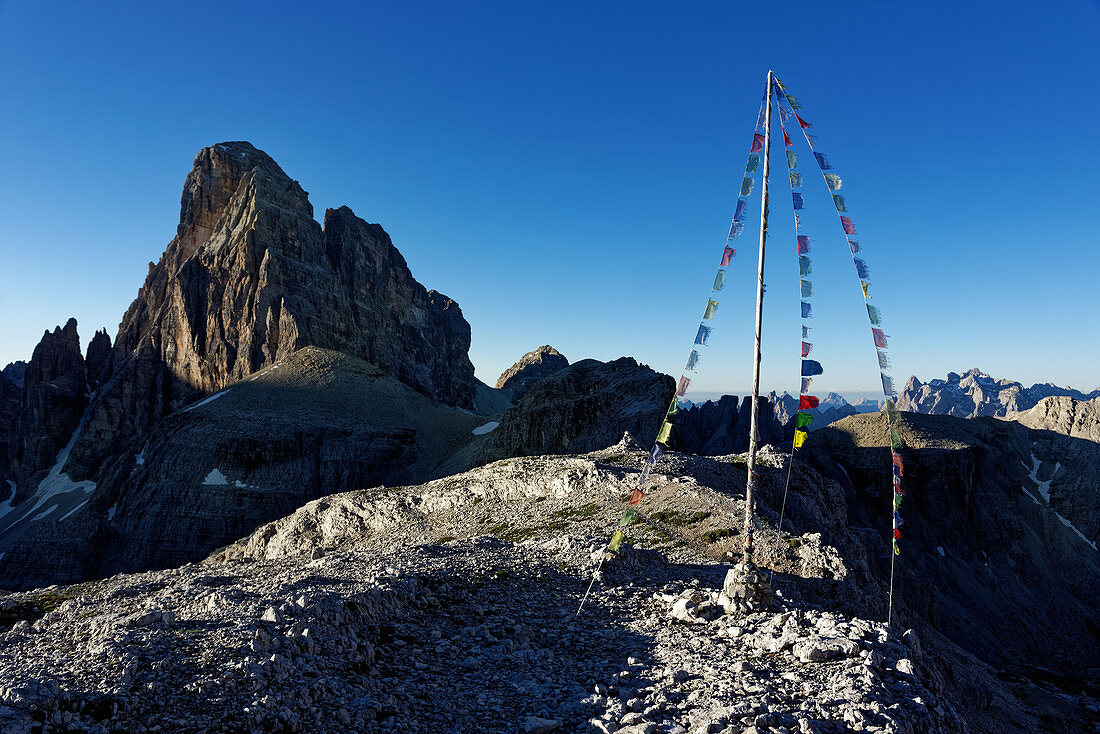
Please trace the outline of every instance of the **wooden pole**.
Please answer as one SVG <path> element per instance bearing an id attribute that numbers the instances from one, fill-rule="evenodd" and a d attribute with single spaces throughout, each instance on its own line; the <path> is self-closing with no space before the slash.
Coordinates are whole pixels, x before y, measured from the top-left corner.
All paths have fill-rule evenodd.
<path id="1" fill-rule="evenodd" d="M 768 220 L 769 199 L 768 194 L 770 161 L 769 161 L 772 106 L 772 94 L 773 74 L 770 69 L 767 77 L 764 152 L 763 159 L 761 220 L 758 265 L 758 284 L 756 304 L 753 377 L 749 446 L 744 523 L 744 562 L 751 565 L 753 548 L 752 521 L 754 509 L 755 469 L 755 456 L 757 448 L 758 428 L 758 411 L 761 351 L 762 315 L 763 311 L 765 254 Z"/>

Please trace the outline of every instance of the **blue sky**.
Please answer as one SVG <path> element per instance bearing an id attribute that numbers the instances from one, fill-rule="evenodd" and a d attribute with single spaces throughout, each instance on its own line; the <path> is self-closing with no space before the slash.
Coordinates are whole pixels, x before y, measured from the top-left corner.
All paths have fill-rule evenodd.
<path id="1" fill-rule="evenodd" d="M 85 341 L 101 326 L 112 334 L 146 274 L 175 232 L 182 181 L 200 147 L 245 138 L 269 153 L 308 191 L 317 213 L 344 204 L 385 227 L 421 282 L 458 300 L 473 329 L 472 361 L 489 384 L 526 350 L 550 342 L 572 359 L 629 356 L 676 376 L 684 363 L 721 252 L 767 70 L 772 67 L 799 99 L 839 174 L 871 268 L 874 302 L 883 311 L 898 381 L 914 373 L 925 380 L 977 366 L 997 376 L 1090 389 L 1100 386 L 1100 318 L 1095 307 L 1100 238 L 1095 227 L 1100 151 L 1093 128 L 1100 115 L 1097 2 L 1025 3 L 657 3 L 653 2 L 415 3 L 92 3 L 0 1 L 0 145 L 0 363 L 28 357 L 43 331 L 76 315 Z M 806 177 L 815 273 L 815 354 L 827 370 L 814 387 L 853 394 L 878 389 L 878 373 L 858 284 L 823 184 Z M 799 323 L 793 230 L 780 158 L 768 260 L 763 388 L 797 390 Z M 756 235 L 750 230 L 740 242 L 697 389 L 742 394 L 749 386 Z"/>

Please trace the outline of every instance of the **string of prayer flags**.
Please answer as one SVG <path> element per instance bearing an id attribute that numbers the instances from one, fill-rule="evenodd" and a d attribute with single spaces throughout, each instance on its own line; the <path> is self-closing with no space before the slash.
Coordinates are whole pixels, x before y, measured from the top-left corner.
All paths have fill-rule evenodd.
<path id="1" fill-rule="evenodd" d="M 882 326 L 882 315 L 878 308 L 868 303 L 870 282 L 867 264 L 858 254 L 862 252 L 860 244 L 852 237 L 857 234 L 851 217 L 847 215 L 849 208 L 845 197 L 833 192 L 832 197 L 853 258 L 853 263 L 865 301 L 881 376 L 883 392 L 886 398 L 886 420 L 891 446 L 892 480 L 893 487 L 891 544 L 893 555 L 900 555 L 901 528 L 903 521 L 900 512 L 903 497 L 902 482 L 904 471 L 902 456 L 899 452 L 906 446 L 898 427 L 901 419 L 894 403 L 896 394 L 892 376 L 887 372 L 890 366 L 887 349 L 887 338 Z M 805 138 L 817 162 L 827 188 L 832 192 L 840 190 L 843 182 L 839 174 L 825 172 L 834 170 L 824 152 L 816 150 L 817 138 L 805 132 L 809 125 L 793 111 L 801 108 L 797 101 L 786 93 L 786 88 L 781 82 L 776 93 L 781 113 L 781 120 L 786 118 L 783 112 L 789 110 L 799 121 Z M 892 614 L 893 577 L 891 565 L 890 600 L 888 620 Z"/>
<path id="2" fill-rule="evenodd" d="M 716 316 L 719 304 L 717 295 L 724 287 L 727 268 L 736 254 L 736 248 L 731 245 L 743 231 L 748 207 L 747 197 L 751 195 L 754 185 L 753 175 L 760 168 L 760 158 L 757 154 L 763 151 L 765 137 L 764 132 L 766 98 L 761 104 L 740 190 L 734 213 L 720 259 L 719 265 L 704 312 L 702 321 L 712 321 Z M 657 461 L 673 440 L 676 421 L 681 411 L 681 400 L 685 400 L 684 405 L 689 405 L 685 397 L 691 388 L 692 379 L 683 373 L 677 383 L 675 393 L 658 430 L 656 438 L 628 501 L 628 507 L 623 513 L 618 527 L 613 534 L 606 549 L 618 554 L 624 538 L 622 529 L 636 520 L 638 511 L 634 508 L 643 498 L 645 485 Z M 701 322 L 685 366 L 685 373 L 697 371 L 701 356 L 699 348 L 708 346 L 713 327 Z"/>

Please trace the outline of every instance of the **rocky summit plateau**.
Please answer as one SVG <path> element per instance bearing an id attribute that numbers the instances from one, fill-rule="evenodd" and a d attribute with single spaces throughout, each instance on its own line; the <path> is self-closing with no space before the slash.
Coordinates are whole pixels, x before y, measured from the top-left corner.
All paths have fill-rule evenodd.
<path id="1" fill-rule="evenodd" d="M 570 360 L 548 344 L 523 355 L 490 386 L 476 377 L 468 355 L 474 332 L 455 301 L 418 283 L 384 229 L 339 206 L 316 221 L 306 193 L 270 156 L 246 142 L 225 142 L 201 150 L 184 182 L 178 227 L 112 336 L 101 329 L 83 352 L 76 320 L 46 331 L 30 358 L 0 371 L 0 732 L 580 732 L 595 734 L 752 734 L 1100 732 L 1100 395 L 995 380 L 978 371 L 906 386 L 898 428 L 906 444 L 901 555 L 891 557 L 891 449 L 881 406 L 831 395 L 815 409 L 813 432 L 798 454 L 789 454 L 796 408 L 790 395 L 762 397 L 755 567 L 740 563 L 751 398 L 726 397 L 681 410 L 673 448 L 659 458 L 618 555 L 604 549 L 642 470 L 676 383 L 633 358 Z"/>

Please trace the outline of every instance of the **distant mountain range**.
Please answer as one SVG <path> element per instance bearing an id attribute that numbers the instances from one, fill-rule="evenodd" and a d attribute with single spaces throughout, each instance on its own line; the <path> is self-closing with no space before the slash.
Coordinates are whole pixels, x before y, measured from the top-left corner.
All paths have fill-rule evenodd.
<path id="1" fill-rule="evenodd" d="M 966 418 L 981 416 L 1004 417 L 1012 413 L 1029 410 L 1047 397 L 1069 397 L 1083 402 L 1100 397 L 1100 387 L 1088 393 L 1047 383 L 1024 387 L 1020 382 L 1004 379 L 996 379 L 976 367 L 962 374 L 948 373 L 946 380 L 936 379 L 924 384 L 915 376 L 910 377 L 898 399 L 899 410 L 929 414 L 940 414 Z"/>

